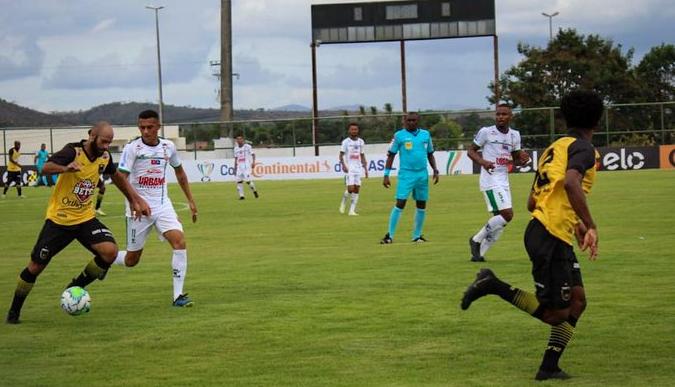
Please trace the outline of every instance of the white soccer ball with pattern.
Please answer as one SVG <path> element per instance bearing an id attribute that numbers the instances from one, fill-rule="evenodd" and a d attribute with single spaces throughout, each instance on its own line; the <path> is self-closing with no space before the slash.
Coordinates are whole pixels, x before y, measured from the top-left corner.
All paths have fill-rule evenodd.
<path id="1" fill-rule="evenodd" d="M 90 311 L 91 298 L 88 292 L 83 288 L 75 286 L 67 289 L 61 294 L 61 308 L 67 313 L 74 316 L 84 314 Z"/>

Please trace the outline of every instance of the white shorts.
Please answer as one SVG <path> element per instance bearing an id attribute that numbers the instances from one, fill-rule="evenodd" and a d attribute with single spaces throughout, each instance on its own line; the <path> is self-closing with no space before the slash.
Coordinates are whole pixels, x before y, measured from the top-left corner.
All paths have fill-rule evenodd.
<path id="1" fill-rule="evenodd" d="M 347 173 L 345 176 L 345 182 L 346 186 L 351 186 L 355 185 L 356 186 L 360 186 L 361 184 L 361 174 L 360 172 L 358 173 Z"/>
<path id="2" fill-rule="evenodd" d="M 509 187 L 493 187 L 493 188 L 483 191 L 484 198 L 486 202 L 488 212 L 495 214 L 502 210 L 512 208 L 512 203 L 510 189 Z"/>
<path id="3" fill-rule="evenodd" d="M 171 230 L 183 231 L 182 225 L 177 216 L 176 212 L 172 206 L 167 206 L 156 212 L 153 210 L 151 217 L 142 217 L 139 221 L 131 217 L 127 217 L 127 243 L 126 247 L 127 251 L 137 251 L 142 249 L 153 226 L 157 229 L 160 242 L 165 240 L 163 234 Z"/>
<path id="4" fill-rule="evenodd" d="M 247 181 L 245 182 L 251 181 L 251 173 L 250 169 L 246 168 L 238 168 L 235 177 L 237 182 L 238 182 Z"/>

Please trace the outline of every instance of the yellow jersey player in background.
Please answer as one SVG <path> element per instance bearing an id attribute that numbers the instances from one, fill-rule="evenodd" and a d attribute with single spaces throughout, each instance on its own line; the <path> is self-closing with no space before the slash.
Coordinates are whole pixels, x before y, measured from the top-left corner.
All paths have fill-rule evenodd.
<path id="1" fill-rule="evenodd" d="M 9 149 L 8 154 L 9 156 L 7 166 L 7 181 L 5 184 L 3 192 L 1 197 L 4 199 L 10 186 L 13 181 L 17 189 L 17 193 L 20 198 L 26 198 L 22 193 L 22 183 L 21 170 L 22 166 L 19 162 L 21 155 L 20 151 L 21 145 L 20 141 L 14 141 L 14 147 Z"/>
<path id="2" fill-rule="evenodd" d="M 574 333 L 575 326 L 586 306 L 586 299 L 579 265 L 573 250 L 575 235 L 582 251 L 590 250 L 590 260 L 595 260 L 598 252 L 598 233 L 586 201 L 595 178 L 597 153 L 590 142 L 603 112 L 603 102 L 595 92 L 577 90 L 563 97 L 561 107 L 569 132 L 549 146 L 541 156 L 528 202 L 528 210 L 532 212 L 533 219 L 528 224 L 525 234 L 525 246 L 531 261 L 536 294 L 515 288 L 497 278 L 490 269 L 480 269 L 476 279 L 467 289 L 462 299 L 461 308 L 465 310 L 477 299 L 489 294 L 494 294 L 551 326 L 550 338 L 535 380 L 566 379 L 570 376 L 559 368 L 558 361 Z"/>
<path id="3" fill-rule="evenodd" d="M 147 204 L 130 185 L 123 175 L 117 172 L 108 149 L 113 139 L 113 129 L 108 122 L 99 122 L 92 129 L 87 140 L 66 145 L 62 150 L 54 154 L 44 165 L 43 174 L 61 174 L 50 196 L 45 222 L 34 247 L 27 266 L 20 274 L 11 306 L 6 319 L 8 324 L 17 324 L 24 301 L 32 289 L 37 278 L 49 263 L 52 258 L 76 239 L 95 256 L 79 275 L 73 279 L 67 287 L 77 286 L 85 287 L 96 279 L 103 279 L 108 269 L 117 256 L 118 248 L 111 232 L 107 227 L 96 219 L 93 200 L 95 189 L 102 173 L 110 174 L 114 183 L 132 204 L 135 213 L 138 217 L 150 215 L 150 209 Z"/>

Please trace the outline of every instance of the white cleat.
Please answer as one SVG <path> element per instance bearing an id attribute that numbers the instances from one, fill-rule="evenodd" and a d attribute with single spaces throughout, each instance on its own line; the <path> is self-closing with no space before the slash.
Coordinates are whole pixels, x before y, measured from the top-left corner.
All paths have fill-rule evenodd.
<path id="1" fill-rule="evenodd" d="M 345 212 L 345 204 L 341 204 L 339 208 L 339 212 L 342 214 L 346 213 Z"/>
<path id="2" fill-rule="evenodd" d="M 95 211 L 97 215 L 102 216 L 106 216 L 107 214 L 103 211 L 100 209 L 98 209 Z"/>
<path id="3" fill-rule="evenodd" d="M 354 211 L 351 211 L 347 214 L 350 216 L 359 216 L 359 214 Z"/>

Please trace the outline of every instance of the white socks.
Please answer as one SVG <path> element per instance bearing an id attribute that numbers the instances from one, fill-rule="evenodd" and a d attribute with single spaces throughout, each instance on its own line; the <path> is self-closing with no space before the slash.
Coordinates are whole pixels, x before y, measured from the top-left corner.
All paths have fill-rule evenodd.
<path id="1" fill-rule="evenodd" d="M 254 181 L 251 181 L 249 182 L 246 183 L 251 187 L 249 188 L 253 191 L 255 191 L 255 186 L 253 182 Z"/>
<path id="2" fill-rule="evenodd" d="M 172 266 L 173 270 L 173 295 L 175 301 L 183 292 L 183 287 L 186 273 L 187 269 L 187 250 L 173 250 Z"/>
<path id="3" fill-rule="evenodd" d="M 350 193 L 346 190 L 345 190 L 342 197 L 341 206 L 346 206 L 346 203 L 350 195 Z"/>
<path id="4" fill-rule="evenodd" d="M 480 255 L 483 256 L 492 245 L 498 240 L 502 233 L 504 228 L 509 223 L 499 214 L 490 218 L 486 224 L 472 239 L 476 242 L 481 243 Z"/>
<path id="5" fill-rule="evenodd" d="M 354 213 L 355 212 L 357 203 L 359 198 L 359 194 L 357 193 L 351 193 L 351 200 L 350 213 Z"/>
<path id="6" fill-rule="evenodd" d="M 116 258 L 113 264 L 117 265 L 126 266 L 125 263 L 125 261 L 126 251 L 122 250 L 119 250 Z"/>
<path id="7" fill-rule="evenodd" d="M 241 183 L 237 183 L 237 191 L 240 197 L 243 197 L 244 195 L 243 188 L 243 184 Z"/>

